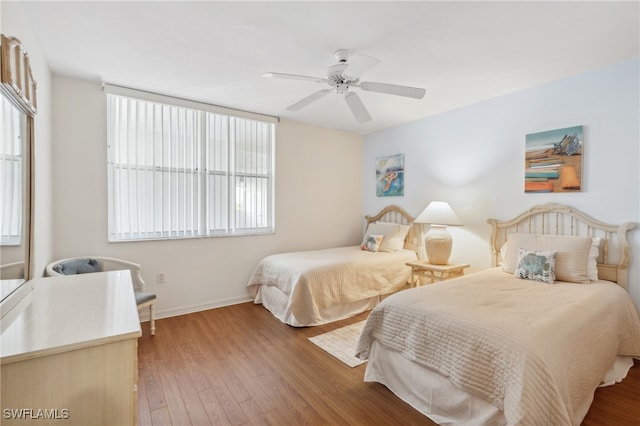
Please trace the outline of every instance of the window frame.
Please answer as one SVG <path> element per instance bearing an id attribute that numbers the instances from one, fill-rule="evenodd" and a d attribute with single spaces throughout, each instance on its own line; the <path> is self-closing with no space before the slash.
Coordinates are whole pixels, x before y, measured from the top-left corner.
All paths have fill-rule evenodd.
<path id="1" fill-rule="evenodd" d="M 225 108 L 213 105 L 110 85 L 103 85 L 107 107 L 108 228 L 108 242 L 148 241 L 174 239 L 243 236 L 273 234 L 275 230 L 275 175 L 276 124 L 279 118 L 259 114 Z M 176 169 L 174 165 L 163 165 L 159 167 L 154 164 L 146 164 L 144 159 L 132 165 L 124 165 L 115 161 L 113 144 L 115 127 L 111 115 L 111 95 L 136 101 L 194 110 L 198 122 L 196 139 L 197 161 L 194 168 L 186 168 L 180 172 L 186 177 L 193 174 L 194 185 L 191 193 L 197 207 L 192 213 L 197 216 L 190 229 L 181 229 L 171 226 L 169 230 L 163 229 L 141 230 L 139 226 L 133 231 L 125 232 L 121 229 L 116 229 L 114 204 L 117 191 L 114 187 L 118 184 L 117 170 L 153 169 L 154 173 L 159 171 L 164 181 L 165 173 L 172 173 L 166 169 Z M 260 213 L 255 209 L 255 216 L 264 218 L 263 226 L 241 226 L 237 223 L 238 209 L 235 197 L 238 186 L 236 182 L 241 177 L 267 180 L 259 189 L 265 192 L 266 205 L 261 204 Z M 259 128 L 266 139 L 261 141 L 263 151 L 253 150 L 254 157 L 267 156 L 264 173 L 255 173 L 239 170 L 234 155 L 240 143 L 235 136 L 238 123 Z M 218 116 L 226 121 L 226 139 L 222 145 L 226 151 L 225 166 L 217 170 L 214 164 L 210 164 L 209 153 L 214 147 L 214 137 L 211 133 L 209 117 Z M 217 210 L 215 215 L 211 215 L 213 196 L 210 186 L 212 176 L 223 176 L 226 181 L 224 188 L 226 192 L 224 211 Z M 221 217 L 223 222 L 212 223 Z M 136 188 L 140 188 L 140 183 L 136 183 Z M 166 205 L 162 203 L 161 208 L 165 209 Z M 251 141 L 255 146 L 259 142 Z"/>

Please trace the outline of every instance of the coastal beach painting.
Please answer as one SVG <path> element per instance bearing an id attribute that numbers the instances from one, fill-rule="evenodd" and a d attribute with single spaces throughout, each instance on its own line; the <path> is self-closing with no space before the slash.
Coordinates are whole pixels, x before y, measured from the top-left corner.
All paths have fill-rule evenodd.
<path id="1" fill-rule="evenodd" d="M 582 188 L 582 161 L 584 145 L 583 134 L 583 125 L 529 134 L 525 138 L 526 147 L 525 152 L 525 193 L 574 192 L 580 192 Z"/>
<path id="2" fill-rule="evenodd" d="M 404 154 L 391 155 L 393 156 L 380 157 L 376 159 L 376 195 L 380 197 L 383 196 L 404 196 Z"/>

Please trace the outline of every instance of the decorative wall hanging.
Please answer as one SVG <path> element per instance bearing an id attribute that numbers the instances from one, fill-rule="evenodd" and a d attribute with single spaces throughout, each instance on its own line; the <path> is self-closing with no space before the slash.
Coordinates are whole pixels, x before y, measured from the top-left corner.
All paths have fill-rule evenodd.
<path id="1" fill-rule="evenodd" d="M 581 186 L 583 145 L 583 126 L 570 127 L 526 135 L 525 176 L 525 193 L 574 192 L 581 192 Z"/>
<path id="2" fill-rule="evenodd" d="M 404 154 L 391 155 L 393 156 L 380 157 L 376 159 L 376 196 L 404 196 Z"/>

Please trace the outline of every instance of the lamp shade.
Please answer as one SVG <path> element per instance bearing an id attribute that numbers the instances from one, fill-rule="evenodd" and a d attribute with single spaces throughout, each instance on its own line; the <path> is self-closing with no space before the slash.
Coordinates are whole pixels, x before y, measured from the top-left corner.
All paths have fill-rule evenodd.
<path id="1" fill-rule="evenodd" d="M 450 226 L 462 226 L 462 223 L 448 203 L 439 201 L 435 201 L 430 203 L 414 221 L 414 223 L 419 223 Z"/>

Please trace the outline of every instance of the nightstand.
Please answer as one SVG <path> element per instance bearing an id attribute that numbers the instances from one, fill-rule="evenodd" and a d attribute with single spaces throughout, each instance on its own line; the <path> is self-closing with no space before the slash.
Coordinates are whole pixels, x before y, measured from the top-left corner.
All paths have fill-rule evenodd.
<path id="1" fill-rule="evenodd" d="M 416 261 L 414 262 L 407 262 L 406 265 L 411 267 L 411 282 L 415 287 L 420 285 L 421 278 L 426 278 L 430 279 L 430 283 L 434 283 L 436 281 L 441 281 L 457 277 L 464 275 L 464 269 L 470 267 L 470 264 L 452 263 L 445 265 L 436 265 L 421 261 Z"/>

